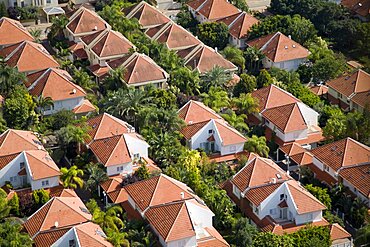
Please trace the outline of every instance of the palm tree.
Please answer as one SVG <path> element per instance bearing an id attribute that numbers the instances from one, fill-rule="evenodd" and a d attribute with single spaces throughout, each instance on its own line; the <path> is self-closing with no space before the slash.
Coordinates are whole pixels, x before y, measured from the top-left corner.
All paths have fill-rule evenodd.
<path id="1" fill-rule="evenodd" d="M 5 97 L 7 96 L 14 87 L 16 85 L 22 84 L 26 79 L 26 78 L 25 74 L 21 73 L 15 68 L 8 66 L 4 63 L 0 61 L 0 94 Z"/>
<path id="2" fill-rule="evenodd" d="M 48 37 L 49 41 L 57 37 L 62 35 L 63 31 L 68 23 L 69 21 L 67 17 L 63 15 L 62 16 L 58 16 L 54 18 L 51 20 L 52 24 L 52 25 L 48 34 Z"/>
<path id="3" fill-rule="evenodd" d="M 60 177 L 63 183 L 63 186 L 66 188 L 70 188 L 75 189 L 78 187 L 82 188 L 84 183 L 84 182 L 81 177 L 83 176 L 84 172 L 76 166 L 71 166 L 68 170 L 66 167 L 62 167 L 59 171 L 63 174 Z"/>
<path id="4" fill-rule="evenodd" d="M 253 72 L 259 71 L 262 59 L 266 56 L 260 51 L 260 50 L 254 47 L 249 47 L 245 50 L 244 55 L 247 62 L 247 69 Z"/>
<path id="5" fill-rule="evenodd" d="M 243 51 L 235 47 L 231 46 L 227 46 L 221 53 L 226 59 L 235 64 L 238 66 L 240 71 L 244 71 L 245 67 L 245 59 L 243 55 Z"/>
<path id="6" fill-rule="evenodd" d="M 218 112 L 223 108 L 228 107 L 230 103 L 230 100 L 228 96 L 226 91 L 224 91 L 219 87 L 214 87 L 212 86 L 209 90 L 208 94 L 206 93 L 202 93 L 201 96 L 204 104 L 211 108 L 217 112 Z"/>
<path id="7" fill-rule="evenodd" d="M 87 166 L 87 172 L 89 175 L 89 177 L 87 181 L 86 182 L 86 187 L 89 188 L 90 191 L 93 191 L 96 187 L 98 191 L 98 195 L 100 195 L 100 183 L 106 181 L 108 178 L 106 172 L 101 168 L 100 168 L 98 164 L 93 163 L 89 163 Z"/>
<path id="8" fill-rule="evenodd" d="M 121 246 L 125 247 L 129 247 L 130 246 L 130 242 L 126 239 L 127 237 L 127 233 L 123 232 L 119 232 L 109 229 L 106 230 L 107 234 L 107 240 L 113 244 L 113 246 L 117 247 L 121 247 Z"/>
<path id="9" fill-rule="evenodd" d="M 224 87 L 232 78 L 230 74 L 223 68 L 219 66 L 215 66 L 212 70 L 206 72 L 202 78 L 203 83 L 202 88 L 203 92 L 207 92 L 212 86 L 219 87 Z"/>
<path id="10" fill-rule="evenodd" d="M 241 132 L 246 134 L 247 133 L 249 132 L 249 128 L 245 121 L 247 117 L 245 114 L 243 114 L 237 115 L 234 111 L 230 110 L 229 110 L 224 114 L 222 114 L 222 117 L 231 125 L 236 129 Z"/>
<path id="11" fill-rule="evenodd" d="M 357 231 L 356 236 L 354 240 L 355 246 L 366 246 L 366 244 L 370 243 L 370 224 L 367 224 Z"/>
<path id="12" fill-rule="evenodd" d="M 54 106 L 54 103 L 51 97 L 44 97 L 41 95 L 38 97 L 33 97 L 33 99 L 35 103 L 42 120 L 44 114 L 45 108 L 52 107 Z"/>
<path id="13" fill-rule="evenodd" d="M 113 91 L 118 89 L 121 88 L 127 89 L 127 85 L 124 81 L 124 76 L 126 72 L 126 69 L 122 67 L 119 67 L 115 69 L 109 71 L 109 75 L 108 76 L 104 78 L 103 83 L 104 90 L 102 90 L 106 92 L 110 90 L 112 90 Z"/>
<path id="14" fill-rule="evenodd" d="M 232 106 L 236 108 L 238 113 L 246 114 L 247 115 L 251 114 L 256 113 L 259 111 L 259 106 L 258 102 L 254 99 L 250 93 L 246 94 L 242 93 L 238 98 L 233 98 L 231 102 Z"/>
<path id="15" fill-rule="evenodd" d="M 103 229 L 104 230 L 111 229 L 117 232 L 119 232 L 124 227 L 124 223 L 120 216 L 123 212 L 123 209 L 119 206 L 110 206 L 105 212 L 100 210 L 95 210 L 93 213 L 93 222 L 99 224 Z"/>
<path id="16" fill-rule="evenodd" d="M 264 136 L 260 137 L 253 135 L 253 136 L 248 138 L 247 142 L 245 144 L 245 149 L 250 152 L 253 152 L 257 154 L 262 157 L 268 157 L 269 152 L 269 148 L 266 143 L 266 139 Z"/>
<path id="17" fill-rule="evenodd" d="M 80 153 L 81 149 L 81 144 L 84 144 L 86 140 L 87 140 L 91 137 L 88 134 L 88 127 L 85 125 L 78 126 L 70 125 L 65 126 L 67 127 L 63 127 L 59 130 L 55 132 L 60 144 L 64 146 L 67 146 L 72 143 L 77 143 L 78 147 L 78 153 Z"/>
<path id="18" fill-rule="evenodd" d="M 29 30 L 29 32 L 32 36 L 34 38 L 35 42 L 40 43 L 41 39 L 40 39 L 42 32 L 42 30 L 41 29 L 33 28 Z"/>

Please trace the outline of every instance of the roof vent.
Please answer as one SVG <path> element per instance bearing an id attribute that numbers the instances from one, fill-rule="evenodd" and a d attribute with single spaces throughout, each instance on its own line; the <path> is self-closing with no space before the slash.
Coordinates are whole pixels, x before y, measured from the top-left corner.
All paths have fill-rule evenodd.
<path id="1" fill-rule="evenodd" d="M 288 38 L 291 39 L 291 35 L 288 35 Z"/>
<path id="2" fill-rule="evenodd" d="M 181 199 L 184 199 L 185 197 L 185 196 L 184 192 L 180 192 Z"/>
<path id="3" fill-rule="evenodd" d="M 331 149 L 331 151 L 335 151 L 337 148 L 337 146 L 333 146 Z"/>
<path id="4" fill-rule="evenodd" d="M 215 46 L 215 51 L 218 52 L 218 48 L 216 47 Z"/>
<path id="5" fill-rule="evenodd" d="M 362 7 L 362 3 L 358 3 L 359 6 Z"/>
<path id="6" fill-rule="evenodd" d="M 291 46 L 294 48 L 296 48 L 296 45 L 294 44 Z"/>
<path id="7" fill-rule="evenodd" d="M 278 173 L 277 172 L 276 176 L 279 180 L 280 179 L 282 178 L 280 174 Z"/>
<path id="8" fill-rule="evenodd" d="M 97 31 L 98 27 L 97 29 L 97 26 L 94 26 L 94 29 L 92 30 Z"/>
<path id="9" fill-rule="evenodd" d="M 42 146 L 39 145 L 37 146 L 38 150 L 42 150 Z"/>
<path id="10" fill-rule="evenodd" d="M 58 228 L 59 224 L 57 220 L 54 224 L 54 227 L 57 228 Z"/>
<path id="11" fill-rule="evenodd" d="M 288 46 L 285 46 L 285 49 L 288 49 Z"/>
<path id="12" fill-rule="evenodd" d="M 76 92 L 76 89 L 73 89 L 72 92 L 72 94 L 76 94 L 77 90 Z"/>
<path id="13" fill-rule="evenodd" d="M 189 124 L 192 124 L 194 122 L 192 121 L 188 121 Z"/>
<path id="14" fill-rule="evenodd" d="M 276 178 L 272 178 L 272 184 L 276 184 Z"/>

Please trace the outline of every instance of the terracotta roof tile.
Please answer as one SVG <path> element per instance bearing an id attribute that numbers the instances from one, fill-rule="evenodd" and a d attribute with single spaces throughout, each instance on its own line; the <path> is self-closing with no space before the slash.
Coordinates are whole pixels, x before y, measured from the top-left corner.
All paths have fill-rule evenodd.
<path id="1" fill-rule="evenodd" d="M 102 58 L 106 57 L 119 56 L 127 55 L 130 51 L 130 50 L 134 48 L 134 45 L 120 33 L 116 31 L 111 30 L 107 31 L 107 30 L 103 32 L 103 34 L 98 36 L 92 43 L 93 43 L 91 49 L 98 57 Z"/>
<path id="2" fill-rule="evenodd" d="M 360 106 L 363 108 L 370 105 L 370 91 L 366 91 L 368 92 L 356 93 L 351 99 L 351 101 Z"/>
<path id="3" fill-rule="evenodd" d="M 216 119 L 215 121 L 216 127 L 221 138 L 222 144 L 226 146 L 229 145 L 242 143 L 246 142 L 247 139 L 239 132 L 234 128 L 228 124 L 228 123 L 223 120 Z"/>
<path id="4" fill-rule="evenodd" d="M 348 97 L 354 93 L 369 92 L 370 92 L 370 74 L 369 74 L 364 71 L 360 69 L 353 73 L 349 75 L 342 76 L 333 80 L 327 82 L 326 85 L 331 88 L 340 93 Z"/>
<path id="5" fill-rule="evenodd" d="M 274 184 L 269 184 L 262 186 L 249 189 L 245 194 L 245 198 L 247 199 L 255 205 L 259 205 L 272 193 L 279 187 L 281 186 L 281 183 L 276 183 Z"/>
<path id="6" fill-rule="evenodd" d="M 185 193 L 184 194 L 184 199 L 188 199 L 196 197 L 191 189 L 184 184 L 176 180 L 165 175 L 161 174 L 161 175 L 153 177 L 149 179 L 137 182 L 133 184 L 128 185 L 124 187 L 128 194 L 133 200 L 138 207 L 143 211 L 150 206 L 154 206 L 171 202 L 181 200 L 181 192 Z"/>
<path id="7" fill-rule="evenodd" d="M 67 71 L 53 68 L 48 68 L 50 69 L 43 70 L 40 75 L 40 72 L 36 72 L 36 74 L 41 76 L 37 77 L 33 73 L 27 76 L 28 81 L 26 85 L 31 95 L 36 96 L 50 97 L 53 101 L 68 100 L 66 99 L 78 98 L 86 96 L 85 91 L 81 87 L 77 85 L 72 82 L 72 78 Z"/>
<path id="8" fill-rule="evenodd" d="M 82 114 L 92 112 L 96 112 L 97 110 L 95 106 L 87 99 L 84 99 L 82 103 L 78 106 L 75 107 L 72 111 L 76 114 Z"/>
<path id="9" fill-rule="evenodd" d="M 179 202 L 168 204 L 151 207 L 146 211 L 145 216 L 149 223 L 159 234 L 166 242 L 177 240 L 190 237 L 195 236 L 195 231 L 193 227 L 191 219 L 187 209 L 186 203 L 183 201 Z"/>
<path id="10" fill-rule="evenodd" d="M 168 23 L 158 36 L 154 39 L 161 43 L 165 43 L 168 48 L 171 49 L 181 49 L 189 47 L 200 44 L 201 42 L 191 34 L 191 33 L 175 23 L 171 22 L 172 23 Z"/>
<path id="11" fill-rule="evenodd" d="M 126 15 L 129 19 L 133 17 L 137 19 L 142 27 L 146 29 L 146 28 L 155 26 L 170 22 L 170 19 L 163 14 L 155 8 L 149 4 L 143 1 L 134 7 L 130 9 L 132 10 Z"/>
<path id="12" fill-rule="evenodd" d="M 17 43 L 21 42 L 25 40 L 32 41 L 34 41 L 34 39 L 30 33 L 26 30 L 20 22 L 6 17 L 2 17 L 0 20 L 0 46 L 8 45 Z"/>
<path id="13" fill-rule="evenodd" d="M 90 32 L 103 30 L 107 28 L 107 23 L 94 12 L 84 7 L 82 7 L 70 18 L 70 22 L 67 24 L 67 28 L 74 34 L 79 34 L 90 33 Z"/>
<path id="14" fill-rule="evenodd" d="M 72 54 L 78 58 L 79 59 L 88 59 L 88 56 L 84 48 L 84 46 L 82 42 L 74 43 L 76 42 L 71 42 L 71 44 L 68 48 Z"/>
<path id="15" fill-rule="evenodd" d="M 0 135 L 0 156 L 6 156 L 12 154 L 17 154 L 25 150 L 37 150 L 41 149 L 44 150 L 44 148 L 42 144 L 34 133 L 30 131 L 18 130 L 9 129 Z"/>
<path id="16" fill-rule="evenodd" d="M 58 167 L 50 156 L 47 151 L 41 150 L 28 150 L 30 151 L 25 151 L 25 155 L 27 158 L 27 163 L 29 167 L 31 174 L 29 174 L 32 178 L 33 180 L 37 180 L 45 178 L 53 177 L 58 176 L 61 174 Z"/>
<path id="17" fill-rule="evenodd" d="M 225 0 L 206 0 L 202 2 L 205 2 L 198 11 L 198 13 L 204 16 L 209 20 L 215 20 L 229 16 L 237 13 L 240 12 L 235 6 Z"/>
<path id="18" fill-rule="evenodd" d="M 229 34 L 238 39 L 245 38 L 253 25 L 258 23 L 259 22 L 256 18 L 245 12 L 241 12 L 243 13 L 238 13 L 231 16 L 229 16 L 225 18 L 219 19 L 218 22 L 222 22 L 226 24 L 229 28 Z"/>
<path id="19" fill-rule="evenodd" d="M 0 170 L 2 169 L 12 161 L 16 157 L 20 154 L 19 153 L 15 153 L 13 154 L 0 156 Z"/>
<path id="20" fill-rule="evenodd" d="M 306 225 L 297 225 L 294 223 L 288 223 L 290 224 L 286 224 L 278 225 L 280 224 L 275 225 L 272 231 L 272 233 L 279 235 L 288 234 L 295 232 L 308 226 Z M 328 226 L 329 224 L 324 218 L 320 221 L 317 221 L 310 224 L 308 225 L 313 226 Z"/>
<path id="21" fill-rule="evenodd" d="M 344 228 L 337 223 L 333 223 L 335 224 L 330 225 L 330 238 L 332 241 L 340 239 L 349 238 L 351 238 L 351 234 L 347 232 Z"/>
<path id="22" fill-rule="evenodd" d="M 301 145 L 295 142 L 291 142 L 293 143 L 286 144 L 283 146 L 279 148 L 283 153 L 288 155 L 289 156 L 302 153 L 306 151 Z"/>
<path id="23" fill-rule="evenodd" d="M 262 116 L 271 122 L 284 133 L 307 129 L 308 127 L 299 108 L 297 103 L 290 104 L 267 109 L 262 112 Z"/>
<path id="24" fill-rule="evenodd" d="M 219 115 L 213 110 L 206 106 L 202 103 L 198 101 L 190 100 L 181 108 L 178 112 L 179 117 L 184 120 L 187 124 L 196 123 L 207 121 L 211 119 L 221 119 L 223 118 Z"/>
<path id="25" fill-rule="evenodd" d="M 216 229 L 213 227 L 206 227 L 205 230 L 211 235 L 208 237 L 202 238 L 197 240 L 197 246 L 200 247 L 228 247 L 229 245 Z"/>
<path id="26" fill-rule="evenodd" d="M 338 171 L 342 167 L 358 164 L 370 161 L 370 148 L 363 144 L 350 138 L 346 138 L 341 140 L 321 146 L 310 151 L 316 158 L 333 169 L 334 171 Z"/>
<path id="27" fill-rule="evenodd" d="M 324 85 L 317 85 L 319 86 L 314 86 L 309 88 L 311 92 L 315 93 L 314 94 L 319 96 L 324 95 L 328 93 L 328 87 Z"/>
<path id="28" fill-rule="evenodd" d="M 343 167 L 343 168 L 339 170 L 339 176 L 354 186 L 358 191 L 362 193 L 365 197 L 370 198 L 370 182 L 369 184 L 370 178 L 370 161 L 368 162 L 363 164 L 347 167 Z"/>
<path id="29" fill-rule="evenodd" d="M 370 1 L 366 0 L 341 0 L 341 5 L 342 5 L 346 7 L 350 10 L 359 15 L 366 18 L 367 17 L 369 16 L 370 12 Z"/>
<path id="30" fill-rule="evenodd" d="M 113 203 L 117 204 L 122 203 L 128 200 L 128 195 L 125 189 L 123 188 L 121 188 L 114 191 L 112 191 L 108 193 L 108 197 L 110 198 Z"/>
<path id="31" fill-rule="evenodd" d="M 298 43 L 287 37 L 283 34 L 279 32 L 261 37 L 248 42 L 246 43 L 250 46 L 253 46 L 262 51 L 265 55 L 267 57 L 274 62 L 279 62 L 286 61 L 303 58 L 307 58 L 309 55 L 309 51 Z"/>
<path id="32" fill-rule="evenodd" d="M 206 125 L 210 122 L 208 121 L 203 121 L 205 122 L 200 122 L 192 124 L 190 124 L 181 129 L 181 133 L 185 138 L 185 139 L 189 140 L 190 139 L 199 131 Z"/>
<path id="33" fill-rule="evenodd" d="M 299 165 L 308 165 L 312 163 L 313 161 L 313 155 L 311 153 L 307 152 L 302 152 L 304 153 L 300 153 L 293 155 L 290 157 L 292 161 L 293 161 Z"/>
<path id="34" fill-rule="evenodd" d="M 100 185 L 105 192 L 107 193 L 120 189 L 122 187 L 123 177 L 120 175 L 116 175 L 118 176 L 112 176 L 108 179 L 100 184 Z"/>
<path id="35" fill-rule="evenodd" d="M 41 44 L 36 43 L 28 41 L 24 41 L 17 44 L 6 48 L 0 51 L 0 56 L 5 57 L 5 62 L 8 66 L 15 67 L 21 72 L 28 72 L 37 71 L 49 68 L 55 68 L 60 66 Z M 8 52 L 12 52 L 11 54 Z M 8 49 L 11 48 L 11 50 Z"/>
<path id="36" fill-rule="evenodd" d="M 41 232 L 35 236 L 33 240 L 36 247 L 48 247 L 55 243 L 55 242 L 71 229 L 71 227 L 64 227 L 66 228 L 58 229 L 54 229 L 42 232 Z"/>
<path id="37" fill-rule="evenodd" d="M 114 247 L 111 243 L 106 240 L 106 237 L 103 231 L 100 226 L 91 222 L 87 222 L 76 226 L 74 228 L 77 235 L 78 241 L 81 247 L 88 247 L 92 246 L 97 247 Z"/>

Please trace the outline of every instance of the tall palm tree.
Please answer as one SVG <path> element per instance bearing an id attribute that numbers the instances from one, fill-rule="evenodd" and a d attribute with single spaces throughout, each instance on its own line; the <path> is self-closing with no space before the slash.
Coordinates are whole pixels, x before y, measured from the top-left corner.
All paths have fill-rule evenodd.
<path id="1" fill-rule="evenodd" d="M 44 97 L 41 95 L 38 97 L 33 97 L 33 99 L 36 105 L 38 111 L 41 117 L 41 119 L 43 118 L 45 109 L 48 107 L 53 107 L 54 105 L 54 103 L 51 97 Z"/>
<path id="2" fill-rule="evenodd" d="M 228 96 L 226 91 L 224 91 L 219 87 L 214 87 L 212 86 L 209 90 L 209 92 L 207 93 L 202 93 L 201 96 L 204 104 L 211 108 L 217 112 L 218 112 L 223 108 L 228 107 L 230 103 L 230 100 Z"/>
<path id="3" fill-rule="evenodd" d="M 213 86 L 218 87 L 224 87 L 232 78 L 230 74 L 223 68 L 219 66 L 215 66 L 212 70 L 206 72 L 202 78 L 203 83 L 202 88 L 203 91 L 206 92 Z"/>
<path id="4" fill-rule="evenodd" d="M 93 163 L 89 163 L 86 170 L 89 175 L 89 176 L 86 182 L 86 187 L 89 188 L 90 191 L 93 191 L 96 187 L 98 191 L 99 196 L 100 194 L 100 183 L 106 181 L 108 178 L 106 172 L 101 168 L 100 168 L 98 164 Z"/>
<path id="5" fill-rule="evenodd" d="M 358 246 L 366 246 L 366 244 L 370 243 L 370 224 L 368 224 L 366 225 L 357 231 L 356 236 L 354 240 L 355 245 Z"/>
<path id="6" fill-rule="evenodd" d="M 223 114 L 222 113 L 222 117 L 231 125 L 236 129 L 241 132 L 246 134 L 249 130 L 248 124 L 245 121 L 247 117 L 245 114 L 243 114 L 237 115 L 234 111 L 230 110 Z"/>
<path id="7" fill-rule="evenodd" d="M 245 50 L 244 54 L 247 64 L 247 69 L 253 72 L 259 71 L 262 59 L 266 56 L 260 51 L 260 50 L 254 47 L 249 47 Z"/>
<path id="8" fill-rule="evenodd" d="M 112 90 L 113 91 L 118 89 L 121 88 L 127 89 L 127 85 L 124 81 L 124 76 L 126 72 L 126 69 L 122 67 L 119 67 L 115 69 L 109 71 L 109 75 L 108 76 L 104 78 L 103 83 L 103 85 L 102 85 L 104 89 L 103 91 L 108 92 L 106 91 Z"/>
<path id="9" fill-rule="evenodd" d="M 221 53 L 226 59 L 235 64 L 238 66 L 240 71 L 244 71 L 245 67 L 245 59 L 243 53 L 243 51 L 235 47 L 231 46 L 227 46 Z"/>
<path id="10" fill-rule="evenodd" d="M 124 223 L 122 219 L 119 217 L 123 214 L 123 209 L 119 206 L 110 206 L 105 212 L 100 210 L 95 210 L 93 214 L 93 221 L 98 224 L 103 228 L 103 230 L 111 229 L 117 232 L 118 232 L 124 227 Z"/>
<path id="11" fill-rule="evenodd" d="M 49 39 L 53 39 L 57 37 L 62 35 L 63 31 L 65 28 L 69 21 L 67 17 L 63 15 L 62 16 L 58 16 L 54 18 L 52 18 L 51 23 L 52 21 L 52 25 L 50 28 L 50 32 L 49 30 L 48 37 Z"/>
<path id="12" fill-rule="evenodd" d="M 75 189 L 78 187 L 82 188 L 84 183 L 84 182 L 81 177 L 83 176 L 84 172 L 76 166 L 71 166 L 68 170 L 66 167 L 62 167 L 60 170 L 62 174 L 60 177 L 65 188 L 70 188 Z"/>
<path id="13" fill-rule="evenodd" d="M 6 64 L 2 62 L 0 62 L 0 94 L 6 97 L 14 87 L 16 85 L 22 84 L 22 83 L 27 80 L 25 74 L 21 73 L 15 68 L 11 67 Z"/>
<path id="14" fill-rule="evenodd" d="M 130 246 L 130 242 L 126 239 L 127 237 L 127 233 L 123 232 L 119 232 L 109 229 L 106 230 L 107 234 L 107 240 L 113 244 L 113 246 L 118 247 L 128 247 Z"/>
<path id="15" fill-rule="evenodd" d="M 259 106 L 258 102 L 254 99 L 250 93 L 246 94 L 242 93 L 238 98 L 233 98 L 231 102 L 232 106 L 236 108 L 238 113 L 240 113 L 248 115 L 253 113 L 257 113 L 259 110 Z"/>
<path id="16" fill-rule="evenodd" d="M 88 127 L 85 125 L 78 126 L 70 125 L 65 126 L 67 127 L 63 127 L 59 130 L 55 132 L 56 135 L 61 145 L 66 146 L 67 146 L 72 143 L 77 143 L 78 147 L 78 153 L 80 153 L 81 148 L 81 144 L 84 144 L 86 140 L 87 140 L 91 137 L 88 134 Z"/>
<path id="17" fill-rule="evenodd" d="M 260 137 L 253 135 L 253 136 L 248 138 L 247 142 L 245 144 L 245 149 L 250 152 L 253 152 L 261 156 L 262 157 L 268 157 L 269 152 L 269 148 L 266 143 L 266 139 L 264 136 Z"/>

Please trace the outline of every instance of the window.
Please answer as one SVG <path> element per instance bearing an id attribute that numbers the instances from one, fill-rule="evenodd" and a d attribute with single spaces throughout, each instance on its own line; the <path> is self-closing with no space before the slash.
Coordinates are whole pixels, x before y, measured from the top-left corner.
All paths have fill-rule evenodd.
<path id="1" fill-rule="evenodd" d="M 69 247 L 76 247 L 75 240 L 73 239 L 71 240 L 69 240 Z"/>
<path id="2" fill-rule="evenodd" d="M 49 185 L 49 181 L 48 180 L 44 180 L 43 182 L 42 180 L 42 186 L 48 186 Z"/>
<path id="3" fill-rule="evenodd" d="M 337 91 L 337 96 L 338 98 L 342 98 L 342 94 L 338 92 Z"/>
<path id="4" fill-rule="evenodd" d="M 49 111 L 53 109 L 53 106 L 52 105 L 48 105 L 43 108 L 45 112 L 46 111 Z"/>
<path id="5" fill-rule="evenodd" d="M 139 159 L 140 158 L 140 154 L 139 153 L 135 153 L 137 154 L 134 154 L 134 159 Z"/>
<path id="6" fill-rule="evenodd" d="M 313 214 L 308 214 L 307 216 L 307 220 L 312 221 L 313 217 Z"/>
<path id="7" fill-rule="evenodd" d="M 277 209 L 275 208 L 271 209 L 270 210 L 270 215 L 275 215 L 277 213 Z"/>
<path id="8" fill-rule="evenodd" d="M 10 177 L 10 182 L 16 182 L 17 180 L 17 176 L 12 176 L 14 177 Z"/>
<path id="9" fill-rule="evenodd" d="M 284 198 L 285 200 L 285 194 L 280 194 L 280 200 L 281 202 Z"/>
<path id="10" fill-rule="evenodd" d="M 329 171 L 329 167 L 328 166 L 324 164 L 323 167 L 324 167 L 324 171 L 330 172 Z"/>
<path id="11" fill-rule="evenodd" d="M 46 0 L 46 3 L 50 4 L 51 2 L 51 0 Z"/>
<path id="12" fill-rule="evenodd" d="M 117 166 L 117 172 L 123 171 L 123 166 L 119 166 L 118 168 Z"/>
<path id="13" fill-rule="evenodd" d="M 258 215 L 259 214 L 259 210 L 258 207 L 255 207 L 255 208 L 254 212 Z"/>
<path id="14" fill-rule="evenodd" d="M 234 184 L 233 186 L 233 193 L 237 196 L 239 197 L 238 189 Z"/>
<path id="15" fill-rule="evenodd" d="M 271 123 L 266 119 L 265 118 L 265 123 L 268 125 Z"/>
<path id="16" fill-rule="evenodd" d="M 23 169 L 25 165 L 25 163 L 24 162 L 20 162 L 20 169 Z"/>
<path id="17" fill-rule="evenodd" d="M 235 147 L 234 145 L 230 147 L 230 151 L 232 152 L 236 151 L 236 145 Z"/>
<path id="18" fill-rule="evenodd" d="M 213 134 L 213 130 L 211 129 L 209 130 L 208 131 L 209 134 Z"/>

